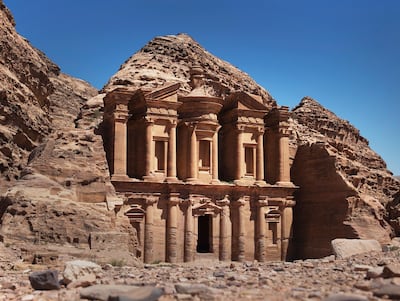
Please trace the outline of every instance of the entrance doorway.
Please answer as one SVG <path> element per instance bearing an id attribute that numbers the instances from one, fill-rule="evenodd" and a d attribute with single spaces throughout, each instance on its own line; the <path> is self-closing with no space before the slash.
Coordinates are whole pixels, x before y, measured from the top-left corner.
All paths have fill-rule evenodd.
<path id="1" fill-rule="evenodd" d="M 202 253 L 208 253 L 212 252 L 212 217 L 213 216 L 209 215 L 198 216 L 198 232 L 197 249 L 196 247 L 197 252 Z"/>

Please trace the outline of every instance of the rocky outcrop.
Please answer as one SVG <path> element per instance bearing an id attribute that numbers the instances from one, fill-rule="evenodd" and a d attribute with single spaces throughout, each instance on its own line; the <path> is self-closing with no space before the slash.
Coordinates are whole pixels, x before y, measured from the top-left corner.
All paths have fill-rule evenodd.
<path id="1" fill-rule="evenodd" d="M 180 34 L 157 37 L 152 40 L 130 58 L 121 66 L 119 71 L 112 77 L 104 88 L 106 92 L 117 86 L 132 86 L 144 88 L 154 88 L 159 87 L 167 83 L 177 82 L 181 84 L 180 94 L 187 95 L 191 90 L 189 83 L 190 77 L 190 69 L 192 65 L 199 65 L 206 73 L 206 80 L 209 86 L 213 88 L 215 95 L 228 94 L 231 92 L 239 90 L 259 96 L 265 104 L 271 107 L 277 105 L 272 97 L 265 89 L 260 86 L 247 74 L 230 64 L 216 57 L 207 51 L 187 34 Z"/>
<path id="2" fill-rule="evenodd" d="M 33 47 L 23 38 L 16 33 L 12 16 L 0 1 L 0 103 L 0 166 L 1 178 L 0 187 L 3 194 L 0 198 L 0 238 L 4 243 L 17 246 L 24 251 L 25 260 L 34 261 L 33 254 L 44 252 L 56 246 L 62 246 L 55 253 L 71 253 L 89 256 L 91 246 L 91 236 L 107 235 L 107 231 L 121 232 L 126 234 L 115 239 L 114 244 L 118 249 L 115 256 L 131 257 L 128 253 L 134 253 L 136 235 L 127 219 L 118 219 L 111 209 L 119 201 L 110 182 L 108 169 L 100 129 L 103 106 L 102 96 L 97 96 L 97 90 L 84 81 L 66 75 L 41 52 Z M 99 242 L 93 241 L 95 251 L 90 256 L 105 256 L 96 246 Z M 108 254 L 114 252 L 108 248 Z"/>
<path id="3" fill-rule="evenodd" d="M 349 122 L 341 119 L 311 98 L 305 97 L 292 113 L 292 152 L 294 160 L 291 172 L 294 183 L 300 187 L 296 200 L 294 226 L 294 253 L 298 258 L 320 257 L 330 255 L 330 241 L 335 238 L 370 238 L 377 239 L 382 243 L 390 242 L 390 236 L 394 234 L 389 224 L 391 218 L 387 215 L 386 207 L 392 200 L 394 195 L 400 188 L 400 182 L 393 177 L 382 158 L 369 147 L 368 142 Z"/>

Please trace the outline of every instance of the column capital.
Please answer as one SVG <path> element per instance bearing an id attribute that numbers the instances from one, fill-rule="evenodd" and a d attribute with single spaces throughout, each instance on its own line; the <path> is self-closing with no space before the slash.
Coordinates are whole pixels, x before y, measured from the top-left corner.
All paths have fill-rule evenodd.
<path id="1" fill-rule="evenodd" d="M 113 112 L 113 117 L 116 122 L 126 123 L 129 118 L 129 114 L 128 111 L 121 111 L 117 110 Z"/>
<path id="2" fill-rule="evenodd" d="M 245 205 L 250 199 L 250 197 L 248 196 L 241 196 L 243 197 L 239 197 L 235 202 L 231 203 L 234 206 L 241 207 Z"/>
<path id="3" fill-rule="evenodd" d="M 148 206 L 154 205 L 153 204 L 158 202 L 159 198 L 159 196 L 147 196 L 146 198 L 145 196 L 144 203 Z"/>
<path id="4" fill-rule="evenodd" d="M 245 125 L 241 124 L 237 124 L 235 128 L 236 128 L 236 131 L 241 132 L 243 132 L 245 129 Z"/>
<path id="5" fill-rule="evenodd" d="M 155 122 L 154 118 L 147 116 L 143 116 L 143 120 L 147 126 L 148 125 L 154 124 L 154 120 Z"/>
<path id="6" fill-rule="evenodd" d="M 279 130 L 279 135 L 282 137 L 289 137 L 291 133 L 291 131 L 289 127 L 287 126 L 285 126 L 281 127 L 280 125 Z"/>
<path id="7" fill-rule="evenodd" d="M 266 196 L 259 196 L 257 203 L 257 206 L 262 207 L 268 206 L 268 197 Z"/>
<path id="8" fill-rule="evenodd" d="M 296 201 L 288 199 L 286 199 L 282 201 L 282 206 L 285 207 L 294 207 L 296 205 Z"/>
<path id="9" fill-rule="evenodd" d="M 228 206 L 230 203 L 230 201 L 228 197 L 230 196 L 226 195 L 225 196 L 223 199 L 217 201 L 216 204 L 221 207 L 226 206 Z"/>
<path id="10" fill-rule="evenodd" d="M 168 204 L 172 206 L 179 205 L 177 204 L 181 203 L 181 199 L 179 197 L 180 194 L 178 193 L 170 193 L 169 200 L 168 199 Z"/>

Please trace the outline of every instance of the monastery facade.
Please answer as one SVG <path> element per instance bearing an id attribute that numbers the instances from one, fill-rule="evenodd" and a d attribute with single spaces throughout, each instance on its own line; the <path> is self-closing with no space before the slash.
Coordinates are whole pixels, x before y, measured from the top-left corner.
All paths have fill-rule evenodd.
<path id="1" fill-rule="evenodd" d="M 118 87 L 107 94 L 104 100 L 105 104 L 104 124 L 105 130 L 104 141 L 113 184 L 118 192 L 125 199 L 122 209 L 137 233 L 139 242 L 137 256 L 147 263 L 158 261 L 177 262 L 192 261 L 206 253 L 219 259 L 240 261 L 249 260 L 285 260 L 291 237 L 293 194 L 296 188 L 290 181 L 288 107 L 283 107 L 268 109 L 259 97 L 241 91 L 218 97 L 207 93 L 202 68 L 194 66 L 191 71 L 191 85 L 193 89 L 186 97 L 178 95 L 179 84 L 172 84 L 153 90 Z"/>

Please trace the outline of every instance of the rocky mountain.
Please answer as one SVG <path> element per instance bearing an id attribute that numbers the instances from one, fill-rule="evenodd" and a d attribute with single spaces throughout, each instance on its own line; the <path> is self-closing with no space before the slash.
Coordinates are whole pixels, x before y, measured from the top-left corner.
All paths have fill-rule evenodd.
<path id="1" fill-rule="evenodd" d="M 18 246 L 25 251 L 24 256 L 32 257 L 39 253 L 48 253 L 50 248 L 56 249 L 55 253 L 72 252 L 65 246 L 69 244 L 75 253 L 86 252 L 91 231 L 97 233 L 113 231 L 125 233 L 126 245 L 128 250 L 127 231 L 117 231 L 118 223 L 108 207 L 117 199 L 113 188 L 109 180 L 109 174 L 101 135 L 98 130 L 102 115 L 103 101 L 97 90 L 85 82 L 62 73 L 60 68 L 16 32 L 14 19 L 9 11 L 0 0 L 0 180 L 0 215 L 1 219 L 0 240 L 9 245 Z M 95 244 L 98 236 L 94 236 L 91 243 Z M 136 235 L 132 234 L 130 239 L 134 240 Z"/>
<path id="2" fill-rule="evenodd" d="M 193 64 L 197 64 L 204 69 L 207 82 L 217 94 L 224 94 L 232 91 L 241 90 L 261 97 L 264 103 L 271 107 L 276 105 L 275 101 L 272 97 L 264 88 L 260 86 L 247 74 L 230 64 L 216 57 L 207 51 L 187 34 L 180 34 L 156 37 L 131 57 L 122 65 L 117 73 L 113 75 L 103 90 L 108 91 L 117 86 L 131 86 L 147 88 L 155 88 L 163 85 L 166 83 L 177 82 L 181 84 L 181 94 L 185 95 L 190 92 L 189 80 L 190 76 L 190 69 Z"/>
<path id="3" fill-rule="evenodd" d="M 51 250 L 56 253 L 93 254 L 97 256 L 127 256 L 136 246 L 136 234 L 113 209 L 120 204 L 110 180 L 101 134 L 104 94 L 100 94 L 87 83 L 63 74 L 57 66 L 15 31 L 12 15 L 0 0 L 0 180 L 0 219 L 0 241 L 19 247 L 25 257 L 46 256 Z M 292 180 L 300 187 L 294 218 L 294 243 L 292 249 L 298 257 L 316 257 L 327 255 L 330 240 L 334 237 L 348 237 L 379 238 L 384 244 L 392 233 L 400 234 L 400 206 L 400 183 L 391 175 L 382 159 L 369 148 L 367 140 L 352 126 L 324 108 L 311 98 L 304 98 L 292 112 Z M 209 53 L 188 35 L 180 34 L 155 38 L 125 62 L 100 92 L 106 92 L 118 86 L 130 86 L 153 88 L 172 82 L 181 82 L 181 95 L 189 92 L 189 71 L 192 64 L 200 65 L 206 72 L 206 80 L 211 91 L 217 95 L 226 95 L 236 90 L 242 90 L 255 95 L 270 108 L 278 106 L 272 96 L 245 73 Z"/>

